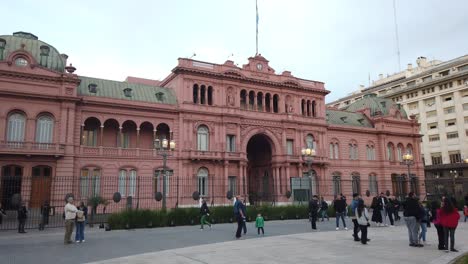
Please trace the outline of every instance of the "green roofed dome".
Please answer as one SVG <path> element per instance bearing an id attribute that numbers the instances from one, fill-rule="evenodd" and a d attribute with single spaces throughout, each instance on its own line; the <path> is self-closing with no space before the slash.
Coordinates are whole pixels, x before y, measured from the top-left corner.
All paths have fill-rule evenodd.
<path id="1" fill-rule="evenodd" d="M 24 50 L 31 54 L 35 59 L 39 65 L 52 70 L 60 72 L 63 72 L 66 62 L 66 55 L 61 55 L 56 48 L 38 39 L 38 37 L 33 34 L 25 32 L 16 32 L 11 35 L 0 35 L 0 61 L 7 59 L 10 54 L 16 51 L 20 50 Z"/>
<path id="2" fill-rule="evenodd" d="M 363 98 L 349 105 L 345 110 L 351 112 L 356 112 L 364 109 L 369 108 L 371 116 L 382 115 L 387 115 L 390 113 L 390 109 L 394 108 L 400 112 L 402 117 L 407 118 L 407 114 L 403 108 L 399 104 L 395 104 L 391 99 L 381 98 L 383 97 L 378 97 L 374 94 L 365 94 Z"/>
<path id="3" fill-rule="evenodd" d="M 112 98 L 125 100 L 140 101 L 155 103 L 172 104 L 177 104 L 177 100 L 173 89 L 161 87 L 145 85 L 141 84 L 101 79 L 81 76 L 78 77 L 81 81 L 78 90 L 78 95 L 85 96 L 94 96 Z"/>

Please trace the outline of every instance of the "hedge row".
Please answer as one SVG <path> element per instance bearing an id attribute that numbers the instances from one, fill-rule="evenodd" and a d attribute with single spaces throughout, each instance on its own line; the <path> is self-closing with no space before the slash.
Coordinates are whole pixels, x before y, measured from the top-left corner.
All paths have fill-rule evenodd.
<path id="1" fill-rule="evenodd" d="M 108 223 L 111 229 L 147 228 L 169 226 L 194 225 L 200 223 L 200 212 L 199 208 L 179 208 L 165 211 L 161 210 L 128 210 L 110 215 L 108 219 Z M 258 213 L 261 213 L 266 221 L 271 220 L 298 219 L 303 219 L 308 218 L 308 208 L 304 205 L 290 205 L 286 206 L 251 206 L 247 207 L 247 221 L 254 221 Z M 235 221 L 232 206 L 220 206 L 210 208 L 211 213 L 209 219 L 212 223 L 231 223 Z M 327 214 L 331 217 L 335 215 L 333 210 L 330 207 Z"/>

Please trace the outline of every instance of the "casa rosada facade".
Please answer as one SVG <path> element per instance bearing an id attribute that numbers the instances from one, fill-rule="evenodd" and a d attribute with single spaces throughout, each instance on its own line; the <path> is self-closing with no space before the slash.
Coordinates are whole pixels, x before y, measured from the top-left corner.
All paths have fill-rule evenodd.
<path id="1" fill-rule="evenodd" d="M 424 195 L 423 165 L 420 161 L 420 137 L 417 121 L 407 117 L 405 111 L 390 100 L 370 95 L 342 110 L 325 107 L 325 96 L 329 93 L 322 82 L 296 78 L 287 70 L 278 75 L 261 54 L 250 58 L 241 68 L 228 60 L 223 65 L 181 58 L 170 75 L 161 81 L 129 77 L 122 82 L 77 75 L 73 66 L 66 66 L 68 57 L 30 33 L 17 32 L 12 35 L 0 35 L 0 155 L 1 177 L 0 196 L 5 207 L 12 205 L 17 194 L 30 207 L 36 207 L 49 200 L 57 206 L 62 205 L 66 194 L 71 193 L 80 201 L 99 195 L 110 201 L 116 191 L 124 198 L 148 199 L 138 207 L 158 208 L 162 203 L 154 199 L 155 193 L 165 191 L 168 207 L 196 205 L 191 195 L 195 190 L 214 204 L 229 204 L 226 193 L 238 194 L 252 202 L 267 201 L 285 203 L 308 199 L 310 194 L 318 194 L 330 200 L 339 193 L 349 196 L 354 192 L 373 195 L 388 191 L 391 195 L 402 196 L 412 190 Z M 163 169 L 163 158 L 154 146 L 155 139 L 171 139 L 177 145 L 167 158 L 167 165 Z M 310 163 L 300 154 L 303 147 L 314 148 L 315 154 Z M 408 167 L 401 163 L 404 153 L 413 154 L 413 163 Z"/>

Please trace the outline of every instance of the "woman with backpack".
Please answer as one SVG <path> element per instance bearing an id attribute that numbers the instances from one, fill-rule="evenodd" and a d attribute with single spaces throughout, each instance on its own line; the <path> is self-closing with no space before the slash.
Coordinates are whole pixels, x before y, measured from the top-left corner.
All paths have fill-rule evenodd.
<path id="1" fill-rule="evenodd" d="M 76 226 L 75 239 L 76 243 L 80 243 L 85 242 L 84 236 L 85 222 L 86 224 L 87 214 L 88 210 L 87 209 L 83 202 L 80 202 L 77 213 L 76 214 Z"/>

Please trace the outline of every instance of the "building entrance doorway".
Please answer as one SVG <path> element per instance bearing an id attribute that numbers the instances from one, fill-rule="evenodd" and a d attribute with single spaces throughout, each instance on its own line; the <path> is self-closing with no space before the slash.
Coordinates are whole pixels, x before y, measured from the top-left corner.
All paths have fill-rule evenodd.
<path id="1" fill-rule="evenodd" d="M 249 202 L 252 204 L 263 201 L 268 202 L 274 201 L 274 184 L 272 170 L 272 144 L 271 140 L 268 136 L 261 134 L 257 134 L 250 139 L 247 145 L 247 153 L 248 163 L 247 168 L 248 186 Z"/>
<path id="2" fill-rule="evenodd" d="M 19 196 L 21 193 L 21 189 L 23 172 L 23 168 L 19 166 L 13 165 L 7 165 L 2 168 L 0 196 L 2 205 L 4 209 L 8 210 L 12 210 L 17 209 L 18 204 L 13 203 L 13 196 L 15 195 Z"/>

